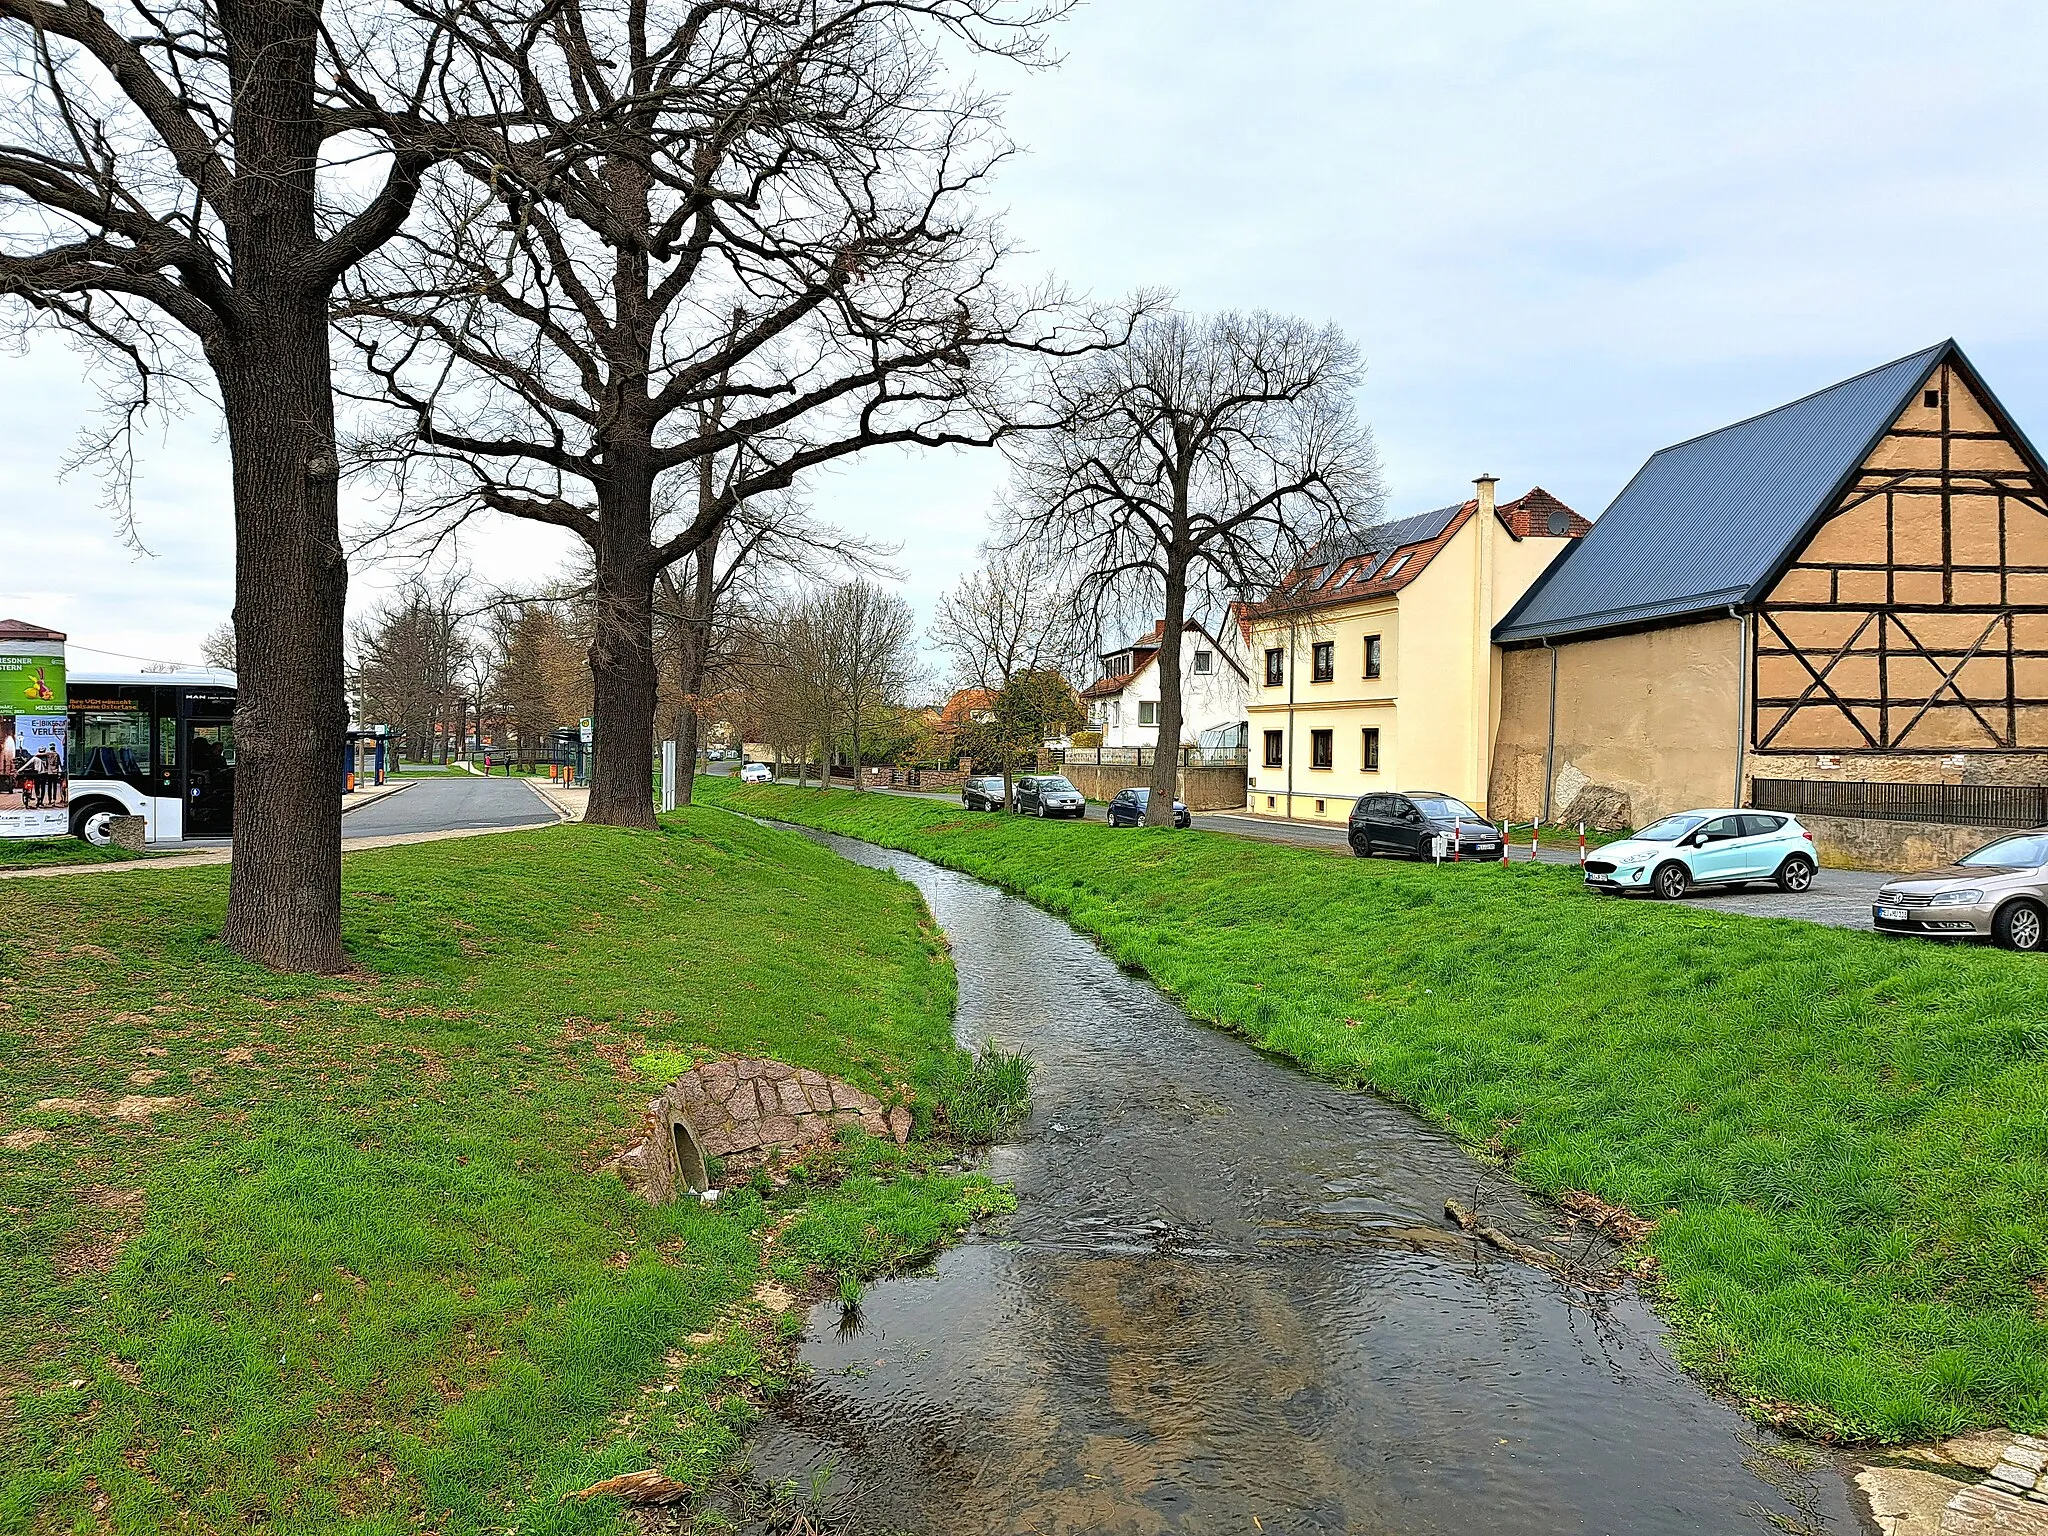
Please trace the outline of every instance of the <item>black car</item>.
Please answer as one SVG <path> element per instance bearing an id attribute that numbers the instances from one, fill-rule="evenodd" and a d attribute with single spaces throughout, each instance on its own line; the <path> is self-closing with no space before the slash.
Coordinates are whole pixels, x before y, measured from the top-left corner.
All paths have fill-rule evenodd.
<path id="1" fill-rule="evenodd" d="M 1116 794 L 1108 804 L 1106 818 L 1110 827 L 1143 825 L 1149 802 L 1150 789 L 1141 787 L 1124 789 Z M 1188 808 L 1176 799 L 1173 806 L 1173 825 L 1178 828 L 1187 828 L 1192 824 Z"/>
<path id="2" fill-rule="evenodd" d="M 1078 819 L 1086 816 L 1086 801 L 1079 791 L 1061 775 L 1020 777 L 1015 781 L 1013 809 L 1019 814 L 1034 815 L 1042 818 L 1063 817 Z"/>
<path id="3" fill-rule="evenodd" d="M 1454 796 L 1430 791 L 1363 795 L 1355 804 L 1349 823 L 1349 842 L 1359 858 L 1384 853 L 1419 859 L 1433 858 L 1433 838 L 1444 837 L 1444 858 L 1452 857 L 1452 837 L 1456 838 L 1457 857 L 1468 859 L 1499 859 L 1502 849 L 1501 835 L 1495 826 Z"/>
<path id="4" fill-rule="evenodd" d="M 1001 775 L 971 777 L 964 781 L 961 787 L 961 798 L 964 807 L 970 810 L 1001 811 L 1005 803 L 1004 781 Z"/>

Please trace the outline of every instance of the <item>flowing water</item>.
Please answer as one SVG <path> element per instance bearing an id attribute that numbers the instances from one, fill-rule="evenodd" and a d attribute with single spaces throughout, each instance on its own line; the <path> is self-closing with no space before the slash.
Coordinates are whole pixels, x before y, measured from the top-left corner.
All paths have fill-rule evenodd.
<path id="1" fill-rule="evenodd" d="M 806 1480 L 829 1464 L 831 1516 L 858 1532 L 1686 1532 L 1855 1531 L 1842 1479 L 1825 1464 L 1803 1473 L 1673 1366 L 1659 1322 L 1626 1289 L 1593 1296 L 1452 1230 L 1441 1216 L 1446 1195 L 1477 1204 L 1491 1223 L 1534 1239 L 1563 1230 L 1505 1179 L 1405 1109 L 1320 1082 L 1190 1018 L 1062 923 L 984 884 L 907 855 L 825 837 L 846 858 L 894 870 L 919 886 L 954 945 L 962 1044 L 993 1038 L 1036 1058 L 1035 1112 L 1015 1142 L 996 1151 L 991 1172 L 1017 1187 L 1019 1212 L 943 1254 L 926 1272 L 873 1285 L 851 1330 L 828 1302 L 809 1319 L 806 1379 L 755 1437 L 755 1466 L 766 1478 Z"/>

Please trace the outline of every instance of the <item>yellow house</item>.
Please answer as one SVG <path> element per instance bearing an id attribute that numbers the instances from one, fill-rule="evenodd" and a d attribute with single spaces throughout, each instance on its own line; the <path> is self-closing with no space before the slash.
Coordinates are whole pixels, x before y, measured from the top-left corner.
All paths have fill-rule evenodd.
<path id="1" fill-rule="evenodd" d="M 1474 500 L 1379 525 L 1345 549 L 1293 573 L 1263 602 L 1238 611 L 1254 686 L 1249 712 L 1248 809 L 1255 814 L 1344 822 L 1358 796 L 1376 791 L 1434 790 L 1454 794 L 1484 813 L 1493 741 L 1500 705 L 1500 660 L 1490 632 L 1561 552 L 1592 525 L 1541 488 L 1496 506 L 1494 477 L 1484 476 Z"/>

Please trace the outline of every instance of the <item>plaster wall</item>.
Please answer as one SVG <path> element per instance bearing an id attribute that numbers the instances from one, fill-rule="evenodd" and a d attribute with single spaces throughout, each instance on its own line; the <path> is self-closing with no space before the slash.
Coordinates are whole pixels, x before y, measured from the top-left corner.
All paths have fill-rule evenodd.
<path id="1" fill-rule="evenodd" d="M 1612 811 L 1612 821 L 1638 825 L 1678 809 L 1729 804 L 1736 793 L 1742 653 L 1740 620 L 1725 617 L 1637 633 L 1558 643 L 1556 650 L 1557 684 L 1554 758 L 1551 763 L 1549 816 L 1566 821 L 1583 792 L 1594 790 L 1626 802 L 1626 811 Z M 1493 815 L 1521 821 L 1544 814 L 1545 759 L 1550 729 L 1551 656 L 1543 647 L 1511 651 L 1503 661 L 1502 708 L 1492 756 Z"/>

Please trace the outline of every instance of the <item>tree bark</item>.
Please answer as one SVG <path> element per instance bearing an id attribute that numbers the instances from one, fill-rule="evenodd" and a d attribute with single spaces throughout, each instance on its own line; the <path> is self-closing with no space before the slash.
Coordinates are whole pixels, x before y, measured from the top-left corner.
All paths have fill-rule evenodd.
<path id="1" fill-rule="evenodd" d="M 593 690 L 593 757 L 586 823 L 645 828 L 655 826 L 652 780 L 654 724 L 658 689 L 654 637 L 654 572 L 647 554 L 652 528 L 651 478 L 629 452 L 621 452 L 613 476 L 601 489 L 596 561 L 594 637 L 589 653 Z"/>
<path id="2" fill-rule="evenodd" d="M 702 724 L 698 701 L 708 669 L 716 592 L 716 571 L 719 535 L 716 531 L 696 552 L 693 582 L 683 626 L 681 684 L 684 694 L 679 733 L 680 774 L 677 786 L 678 805 L 693 804 L 693 783 L 702 733 Z"/>
<path id="3" fill-rule="evenodd" d="M 1158 738 L 1149 782 L 1150 792 L 1145 818 L 1147 826 L 1172 826 L 1183 716 L 1181 690 L 1182 643 L 1186 609 L 1187 587 L 1186 559 L 1176 551 L 1167 552 L 1164 626 L 1157 658 L 1161 691 L 1158 715 Z"/>
<path id="4" fill-rule="evenodd" d="M 307 257 L 318 241 L 314 176 L 321 140 L 312 84 L 319 14 L 312 5 L 226 4 L 220 13 L 233 45 L 238 206 L 226 229 L 237 293 L 208 348 L 225 407 L 236 518 L 236 645 L 239 688 L 235 724 L 234 855 L 222 941 L 235 953 L 280 971 L 336 973 L 349 967 L 340 927 L 340 778 L 347 713 L 343 657 L 347 570 L 340 534 L 326 287 L 309 276 Z"/>

